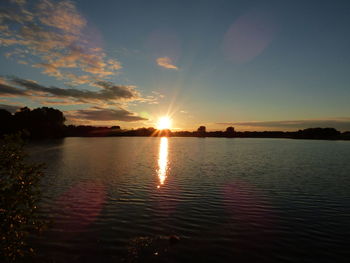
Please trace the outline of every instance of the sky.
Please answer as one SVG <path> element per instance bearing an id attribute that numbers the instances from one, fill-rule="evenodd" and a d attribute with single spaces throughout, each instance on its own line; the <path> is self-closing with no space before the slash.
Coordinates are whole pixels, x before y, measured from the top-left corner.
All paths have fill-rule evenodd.
<path id="1" fill-rule="evenodd" d="M 166 115 L 172 117 L 172 130 L 193 130 L 204 124 L 208 130 L 222 130 L 231 125 L 238 130 L 295 130 L 311 127 L 334 127 L 341 131 L 350 130 L 350 1 L 236 1 L 232 0 L 190 1 L 161 0 L 157 1 L 124 1 L 114 0 L 106 1 L 2 0 L 0 6 L 0 106 L 13 112 L 20 107 L 53 107 L 63 111 L 67 119 L 67 124 L 106 126 L 119 125 L 123 128 L 155 127 L 158 119 Z"/>

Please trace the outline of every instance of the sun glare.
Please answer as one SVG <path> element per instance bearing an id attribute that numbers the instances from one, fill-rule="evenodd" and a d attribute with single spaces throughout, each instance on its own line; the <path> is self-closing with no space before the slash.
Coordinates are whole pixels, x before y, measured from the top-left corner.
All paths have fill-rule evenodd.
<path id="1" fill-rule="evenodd" d="M 169 117 L 165 116 L 163 117 L 161 117 L 158 121 L 157 125 L 157 129 L 161 130 L 166 129 L 170 129 L 171 127 L 171 119 Z"/>

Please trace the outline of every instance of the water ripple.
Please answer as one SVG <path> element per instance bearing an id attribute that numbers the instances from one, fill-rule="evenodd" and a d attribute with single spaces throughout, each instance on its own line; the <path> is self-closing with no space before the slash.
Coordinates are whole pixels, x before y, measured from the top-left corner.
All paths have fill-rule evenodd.
<path id="1" fill-rule="evenodd" d="M 315 262 L 319 257 L 325 262 L 344 262 L 349 258 L 348 245 L 350 233 L 350 142 L 342 142 L 257 139 L 170 138 L 166 140 L 158 138 L 68 138 L 59 142 L 32 146 L 32 159 L 47 163 L 46 177 L 43 181 L 44 195 L 42 217 L 52 219 L 53 223 L 43 236 L 33 237 L 45 262 L 155 262 L 216 261 Z M 171 243 L 174 236 L 180 239 Z"/>

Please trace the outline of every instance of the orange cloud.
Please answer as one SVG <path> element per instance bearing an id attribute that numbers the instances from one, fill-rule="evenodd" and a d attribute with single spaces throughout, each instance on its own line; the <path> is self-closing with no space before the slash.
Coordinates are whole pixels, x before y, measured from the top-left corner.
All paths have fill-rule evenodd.
<path id="1" fill-rule="evenodd" d="M 160 57 L 156 59 L 157 64 L 162 67 L 165 68 L 169 69 L 173 69 L 178 70 L 178 67 L 174 65 L 171 59 L 172 58 L 166 57 Z"/>
<path id="2" fill-rule="evenodd" d="M 96 81 L 107 78 L 119 73 L 117 71 L 121 68 L 121 64 L 114 58 L 108 58 L 102 48 L 93 46 L 86 35 L 87 25 L 87 21 L 78 11 L 73 2 L 64 0 L 62 1 L 40 0 L 38 4 L 31 8 L 22 0 L 13 1 L 13 8 L 6 10 L 0 10 L 0 46 L 4 46 L 14 49 L 6 54 L 7 57 L 15 59 L 19 63 L 26 64 L 43 69 L 42 73 L 63 80 L 72 85 L 87 84 L 92 84 Z M 72 69 L 76 70 L 75 74 L 71 73 Z"/>

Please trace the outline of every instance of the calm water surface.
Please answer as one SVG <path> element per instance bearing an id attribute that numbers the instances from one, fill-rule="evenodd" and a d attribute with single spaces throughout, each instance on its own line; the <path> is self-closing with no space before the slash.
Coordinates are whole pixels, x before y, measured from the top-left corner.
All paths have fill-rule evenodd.
<path id="1" fill-rule="evenodd" d="M 350 142 L 273 139 L 180 138 L 163 138 L 116 137 L 112 138 L 68 138 L 54 142 L 33 144 L 29 148 L 33 160 L 46 163 L 46 177 L 43 183 L 44 196 L 42 216 L 53 220 L 49 230 L 35 240 L 41 256 L 47 262 L 208 262 L 216 261 L 227 262 L 255 261 L 260 262 L 345 262 L 349 259 L 350 224 Z M 179 237 L 179 241 L 168 241 L 173 234 Z"/>

